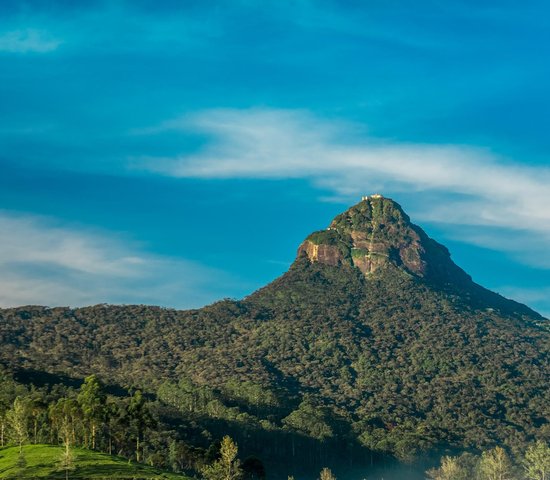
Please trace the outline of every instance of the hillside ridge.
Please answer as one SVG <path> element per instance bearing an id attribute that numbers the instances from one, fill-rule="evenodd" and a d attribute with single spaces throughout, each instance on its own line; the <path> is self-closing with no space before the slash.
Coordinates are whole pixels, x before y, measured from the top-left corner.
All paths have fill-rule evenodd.
<path id="1" fill-rule="evenodd" d="M 223 300 L 202 308 L 184 311 L 137 305 L 72 308 L 23 307 L 0 310 L 0 364 L 20 382 L 46 388 L 54 382 L 96 374 L 119 395 L 138 387 L 155 401 L 159 412 L 168 417 L 179 438 L 205 448 L 226 432 L 235 437 L 244 456 L 256 455 L 272 466 L 288 465 L 287 473 L 393 457 L 408 463 L 436 451 L 455 449 L 477 450 L 499 444 L 515 450 L 550 435 L 550 393 L 548 387 L 550 334 L 547 320 L 526 306 L 507 299 L 474 283 L 451 259 L 448 250 L 415 226 L 397 203 L 382 197 L 368 197 L 333 219 L 328 229 L 310 234 L 299 247 L 297 257 L 286 273 L 242 300 Z"/>

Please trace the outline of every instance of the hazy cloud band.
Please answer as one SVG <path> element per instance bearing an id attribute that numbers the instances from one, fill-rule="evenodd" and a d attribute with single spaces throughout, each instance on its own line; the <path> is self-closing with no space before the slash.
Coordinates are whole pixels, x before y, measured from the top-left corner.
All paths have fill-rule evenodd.
<path id="1" fill-rule="evenodd" d="M 195 131 L 211 139 L 200 151 L 175 158 L 141 158 L 138 163 L 147 169 L 175 177 L 214 178 L 306 178 L 340 196 L 357 198 L 361 194 L 377 191 L 388 192 L 425 192 L 441 197 L 441 201 L 425 205 L 416 212 L 422 220 L 448 224 L 450 231 L 457 225 L 491 227 L 491 231 L 461 234 L 463 240 L 501 250 L 516 252 L 518 243 L 500 238 L 498 229 L 512 230 L 525 237 L 524 252 L 527 245 L 533 245 L 539 251 L 550 243 L 550 209 L 544 207 L 550 204 L 550 168 L 522 166 L 498 157 L 487 150 L 468 146 L 401 143 L 368 137 L 365 128 L 352 124 L 319 119 L 305 111 L 254 109 L 250 110 L 212 110 L 169 122 L 149 130 L 149 134 L 169 130 Z M 522 259 L 529 262 L 529 254 Z"/>

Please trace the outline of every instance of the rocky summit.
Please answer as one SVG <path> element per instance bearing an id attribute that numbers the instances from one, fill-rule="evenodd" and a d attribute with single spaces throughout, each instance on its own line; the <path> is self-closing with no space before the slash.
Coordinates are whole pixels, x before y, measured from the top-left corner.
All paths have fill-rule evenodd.
<path id="1" fill-rule="evenodd" d="M 367 276 L 381 269 L 394 267 L 417 277 L 459 282 L 471 279 L 451 259 L 448 249 L 432 239 L 419 227 L 411 223 L 410 219 L 398 203 L 379 194 L 363 197 L 362 201 L 336 217 L 326 230 L 311 233 L 300 247 L 299 253 L 304 253 L 310 260 L 333 266 L 348 264 L 356 267 Z"/>
<path id="2" fill-rule="evenodd" d="M 326 265 L 332 267 L 361 271 L 365 279 L 364 288 L 369 289 L 369 280 L 387 280 L 392 277 L 396 278 L 415 280 L 435 290 L 443 290 L 455 294 L 480 308 L 497 308 L 505 311 L 541 318 L 539 314 L 525 306 L 512 300 L 507 299 L 476 284 L 466 272 L 454 263 L 447 248 L 428 236 L 421 227 L 414 224 L 398 203 L 379 194 L 364 196 L 360 202 L 334 218 L 326 229 L 314 232 L 308 236 L 298 249 L 297 261 L 305 257 L 310 263 Z"/>

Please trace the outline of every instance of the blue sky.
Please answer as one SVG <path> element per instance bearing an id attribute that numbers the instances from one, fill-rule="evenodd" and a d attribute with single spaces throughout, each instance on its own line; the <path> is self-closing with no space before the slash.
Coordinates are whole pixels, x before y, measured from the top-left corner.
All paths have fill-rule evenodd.
<path id="1" fill-rule="evenodd" d="M 146 303 L 183 308 L 200 306 L 223 297 L 241 298 L 281 274 L 293 260 L 298 245 L 309 232 L 326 227 L 333 216 L 358 201 L 363 194 L 379 192 L 400 202 L 416 223 L 451 250 L 454 259 L 480 283 L 550 315 L 550 136 L 547 131 L 550 120 L 550 9 L 545 2 L 469 1 L 217 1 L 2 1 L 0 9 L 0 305 L 38 304 L 75 306 L 99 303 Z"/>

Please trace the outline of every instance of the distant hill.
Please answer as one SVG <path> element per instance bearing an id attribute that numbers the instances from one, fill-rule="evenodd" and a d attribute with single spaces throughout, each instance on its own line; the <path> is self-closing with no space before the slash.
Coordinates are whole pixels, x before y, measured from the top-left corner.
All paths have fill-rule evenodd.
<path id="1" fill-rule="evenodd" d="M 198 310 L 181 311 L 144 306 L 97 306 L 74 309 L 31 306 L 0 310 L 1 363 L 22 382 L 45 383 L 97 373 L 104 381 L 118 388 L 140 387 L 181 416 L 180 427 L 200 443 L 201 429 L 216 435 L 223 430 L 237 438 L 241 451 L 280 465 L 280 458 L 286 458 L 285 471 L 329 465 L 350 467 L 373 464 L 388 454 L 408 463 L 429 453 L 449 449 L 476 449 L 501 444 L 517 450 L 535 438 L 550 439 L 549 351 L 550 347 L 548 321 L 525 305 L 509 300 L 478 285 L 453 262 L 447 249 L 414 224 L 395 201 L 379 196 L 367 197 L 333 220 L 328 229 L 310 234 L 299 248 L 295 262 L 283 276 L 241 301 L 224 300 Z"/>

